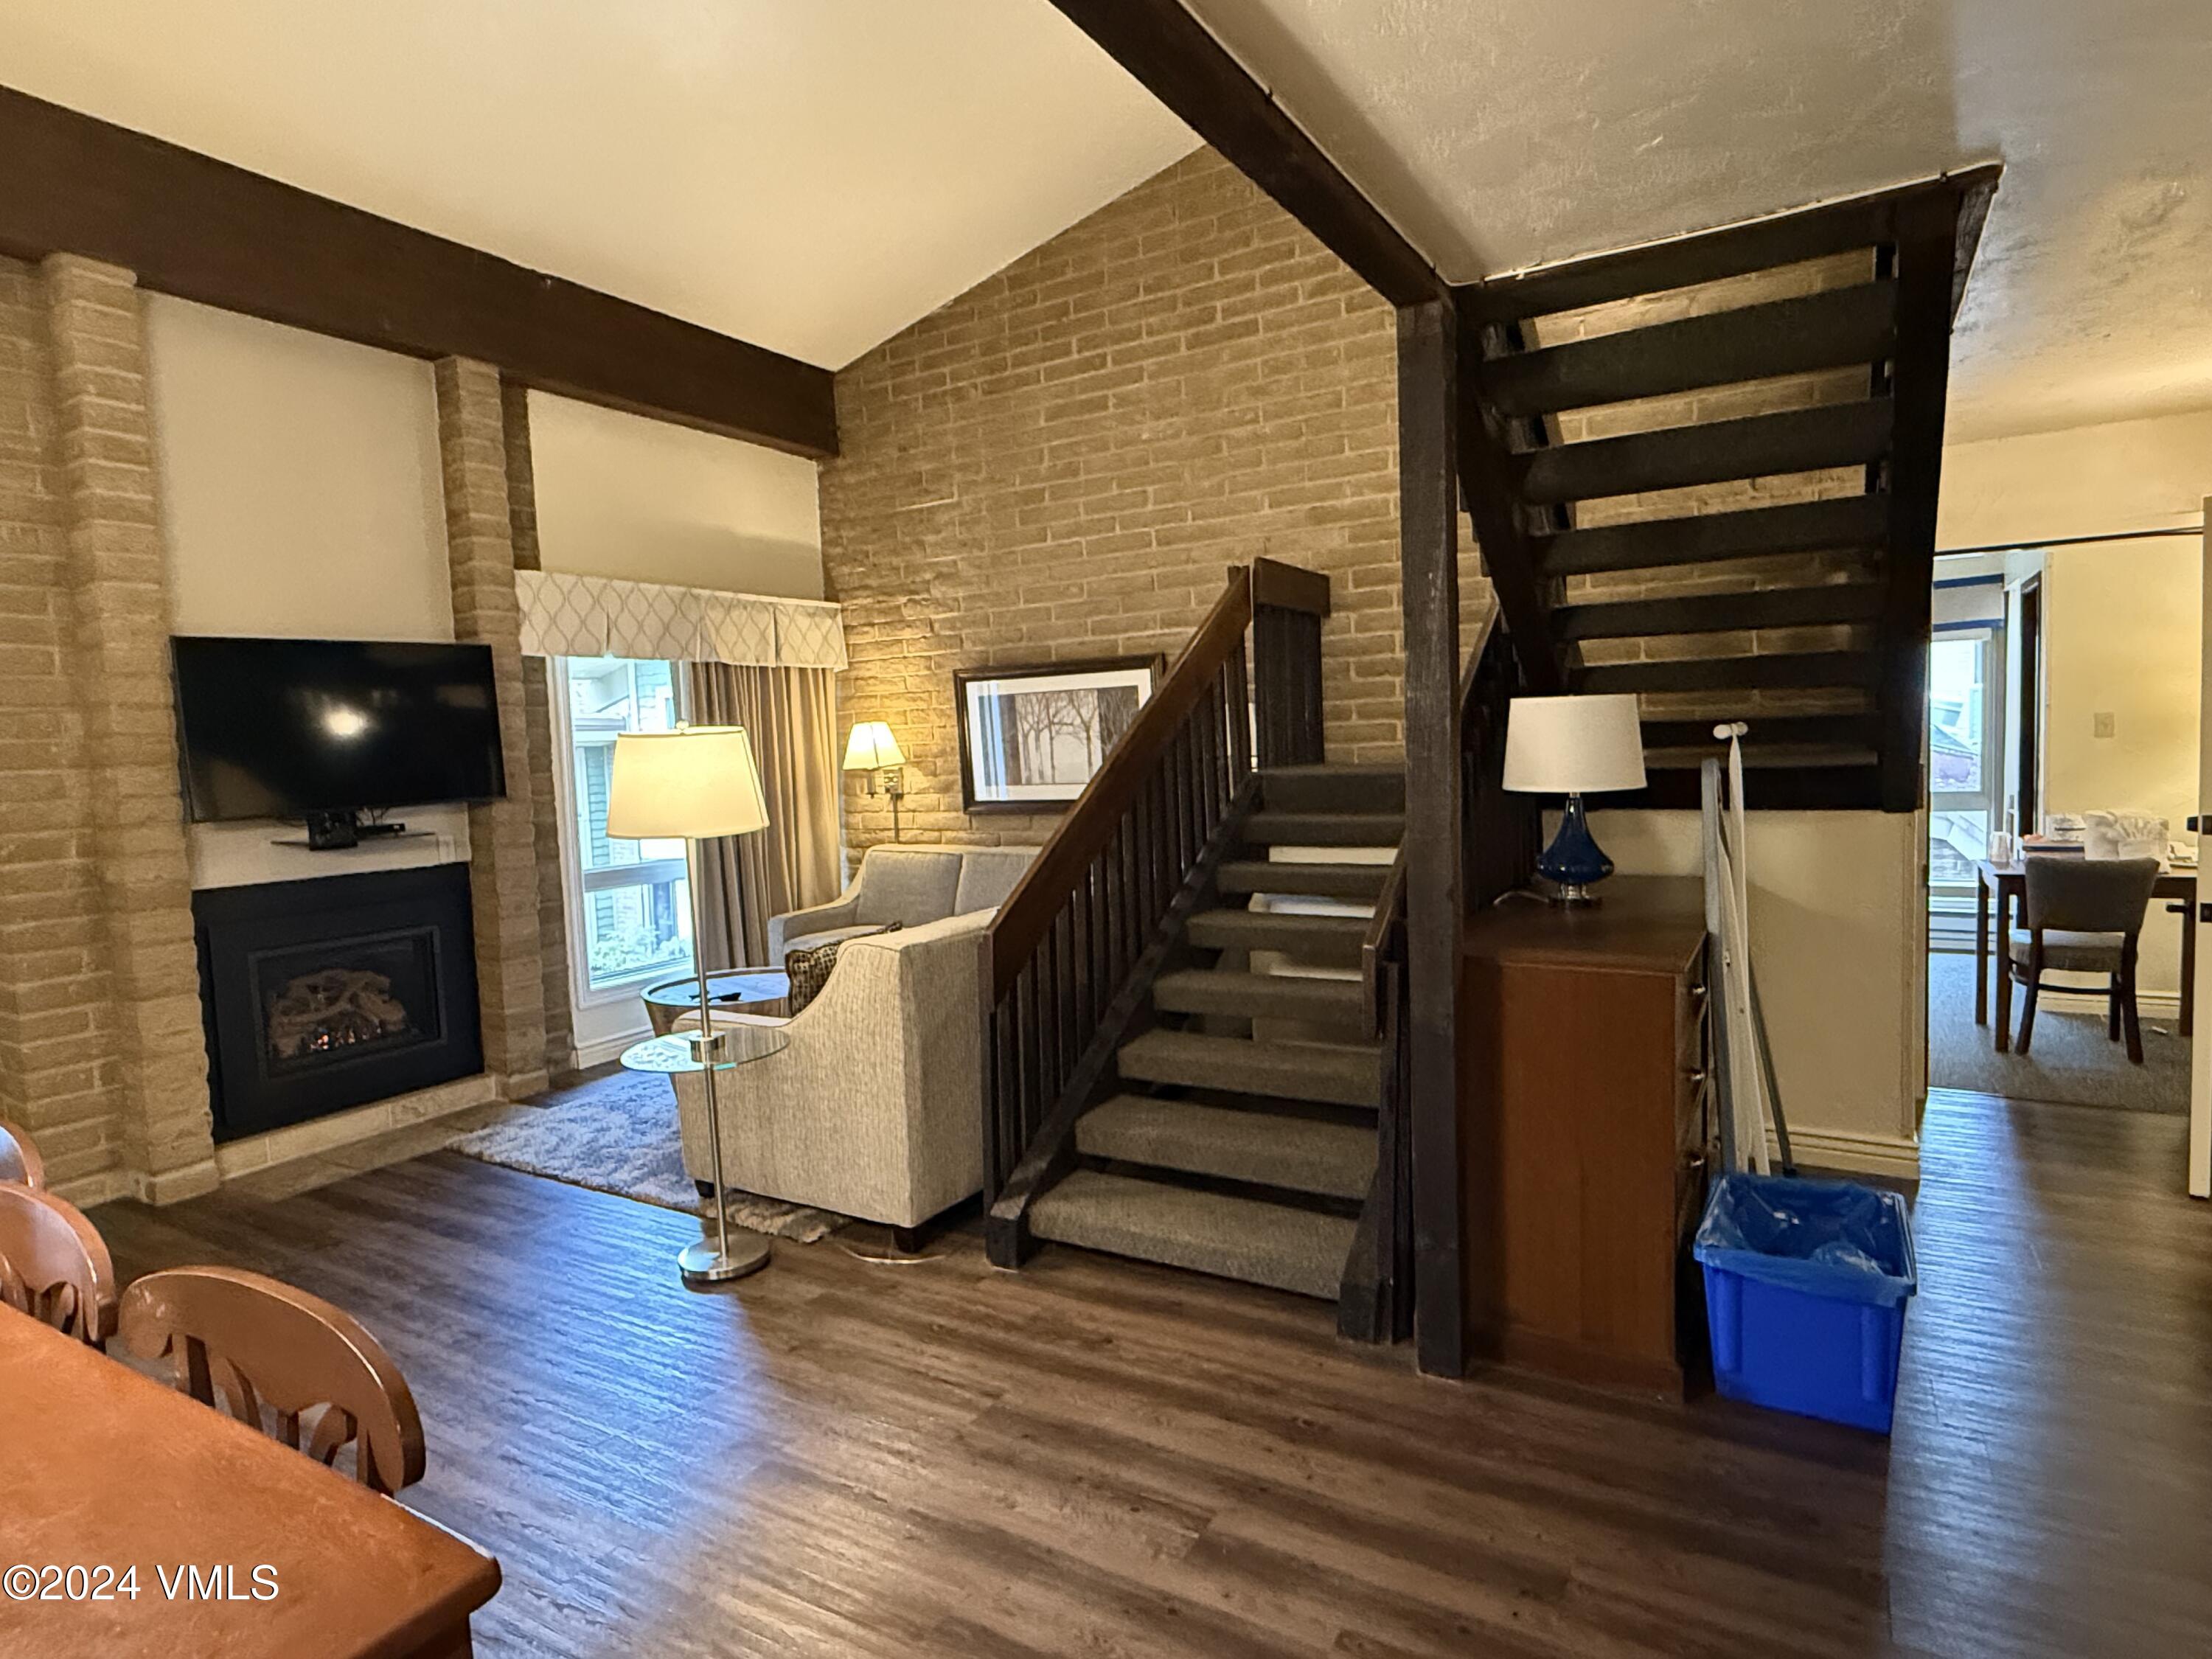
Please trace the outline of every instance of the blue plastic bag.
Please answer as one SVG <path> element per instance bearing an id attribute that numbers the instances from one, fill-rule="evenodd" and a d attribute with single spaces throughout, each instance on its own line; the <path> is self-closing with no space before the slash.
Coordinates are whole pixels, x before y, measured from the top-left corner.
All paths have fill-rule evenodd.
<path id="1" fill-rule="evenodd" d="M 1905 1206 L 1900 1195 L 1856 1184 L 1732 1172 L 1717 1183 L 1693 1243 L 1693 1255 L 1699 1264 L 1821 1297 L 1882 1307 L 1896 1307 L 1917 1291 Z"/>

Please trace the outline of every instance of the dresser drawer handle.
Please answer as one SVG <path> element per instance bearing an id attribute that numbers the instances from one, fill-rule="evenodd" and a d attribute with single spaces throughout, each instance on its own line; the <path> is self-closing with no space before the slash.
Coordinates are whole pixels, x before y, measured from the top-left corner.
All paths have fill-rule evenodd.
<path id="1" fill-rule="evenodd" d="M 1709 1074 L 1705 1068 L 1699 1068 L 1685 1073 L 1686 1080 L 1698 1087 L 1703 1087 L 1707 1081 Z"/>

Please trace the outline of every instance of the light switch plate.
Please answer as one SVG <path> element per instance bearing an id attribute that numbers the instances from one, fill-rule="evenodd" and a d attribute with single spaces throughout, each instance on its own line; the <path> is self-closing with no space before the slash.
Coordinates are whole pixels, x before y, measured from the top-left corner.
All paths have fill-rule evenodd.
<path id="1" fill-rule="evenodd" d="M 2113 738 L 2116 735 L 2116 714 L 2111 712 L 2095 712 L 2093 716 L 2093 736 L 2097 738 Z"/>

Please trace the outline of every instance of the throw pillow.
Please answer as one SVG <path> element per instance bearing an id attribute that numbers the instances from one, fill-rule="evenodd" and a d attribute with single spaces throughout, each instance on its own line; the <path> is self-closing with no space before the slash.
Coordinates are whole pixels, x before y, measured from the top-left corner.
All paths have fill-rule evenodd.
<path id="1" fill-rule="evenodd" d="M 817 946 L 787 952 L 785 967 L 790 987 L 787 1006 L 789 1016 L 796 1016 L 819 994 L 833 970 L 840 945 L 856 938 L 865 938 L 898 930 L 902 924 L 893 922 Z"/>

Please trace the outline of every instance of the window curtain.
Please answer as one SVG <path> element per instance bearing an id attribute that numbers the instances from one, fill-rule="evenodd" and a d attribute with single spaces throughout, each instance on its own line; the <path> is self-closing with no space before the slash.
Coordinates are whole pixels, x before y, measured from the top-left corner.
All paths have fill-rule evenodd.
<path id="1" fill-rule="evenodd" d="M 702 962 L 710 969 L 769 964 L 767 932 L 770 917 L 831 901 L 842 885 L 839 843 L 840 780 L 836 744 L 833 672 L 828 668 L 769 668 L 711 661 L 686 664 L 689 718 L 696 725 L 743 725 L 750 733 L 761 772 L 769 824 L 763 831 L 701 843 L 702 906 L 708 935 L 699 941 Z"/>

